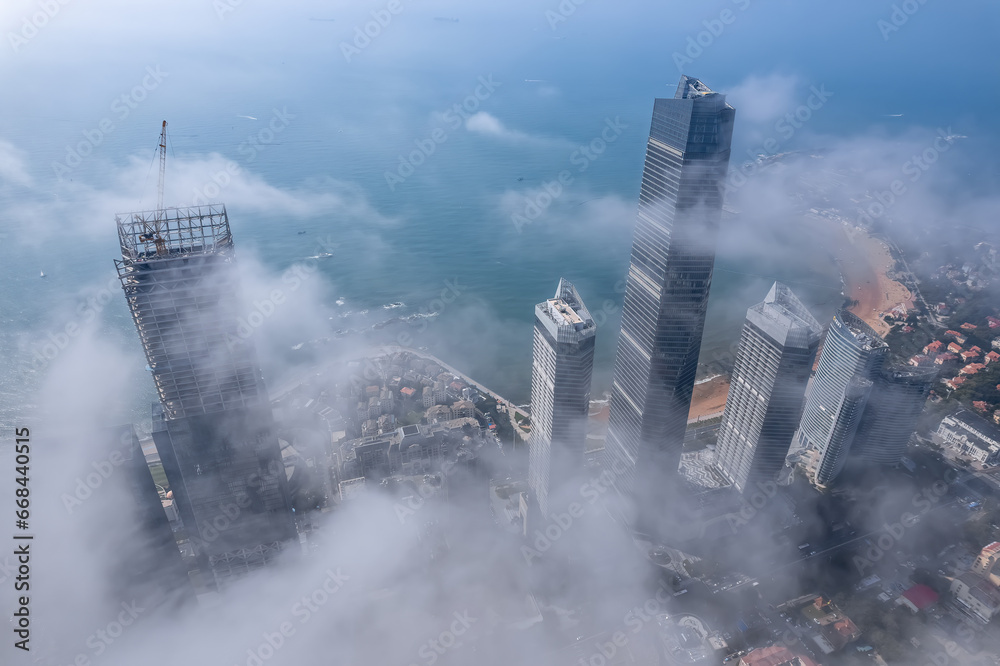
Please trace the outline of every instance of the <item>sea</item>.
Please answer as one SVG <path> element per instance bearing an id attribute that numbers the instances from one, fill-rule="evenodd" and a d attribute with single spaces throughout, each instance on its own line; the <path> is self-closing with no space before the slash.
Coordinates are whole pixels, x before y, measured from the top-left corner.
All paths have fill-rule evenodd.
<path id="1" fill-rule="evenodd" d="M 328 330 L 287 339 L 287 355 L 265 361 L 265 377 L 280 382 L 308 369 L 321 351 L 400 343 L 423 348 L 517 403 L 529 401 L 533 306 L 553 294 L 560 277 L 572 281 L 599 322 L 593 397 L 609 390 L 645 147 L 654 97 L 672 97 L 682 70 L 720 91 L 740 91 L 747 119 L 738 102 L 732 165 L 755 159 L 774 123 L 767 105 L 784 98 L 801 105 L 822 85 L 833 95 L 780 150 L 817 151 L 851 138 L 947 127 L 979 139 L 970 156 L 994 152 L 997 86 L 983 81 L 990 21 L 973 21 L 952 5 L 928 3 L 885 40 L 877 21 L 891 14 L 891 3 L 849 2 L 826 6 L 741 1 L 700 3 L 515 3 L 509 6 L 402 3 L 403 10 L 366 42 L 359 37 L 381 9 L 376 2 L 332 10 L 317 2 L 278 8 L 247 1 L 221 17 L 208 1 L 185 20 L 135 16 L 94 25 L 80 6 L 68 9 L 0 66 L 0 156 L 16 155 L 21 170 L 0 162 L 0 428 L 7 429 L 29 414 L 46 376 L 45 344 L 58 342 L 67 324 L 93 323 L 102 338 L 139 356 L 138 341 L 114 272 L 118 248 L 114 214 L 155 206 L 160 122 L 167 119 L 165 206 L 225 202 L 239 256 L 254 257 L 273 276 L 302 265 L 316 268 Z M 840 275 L 824 244 L 787 218 L 745 217 L 736 211 L 723 221 L 702 354 L 704 376 L 734 348 L 747 307 L 761 300 L 774 280 L 786 281 L 823 322 L 842 303 Z M 148 420 L 153 384 L 141 371 L 132 376 L 134 420 Z M 995 164 L 976 176 L 989 188 L 996 183 Z M 732 23 L 714 23 L 725 10 Z"/>

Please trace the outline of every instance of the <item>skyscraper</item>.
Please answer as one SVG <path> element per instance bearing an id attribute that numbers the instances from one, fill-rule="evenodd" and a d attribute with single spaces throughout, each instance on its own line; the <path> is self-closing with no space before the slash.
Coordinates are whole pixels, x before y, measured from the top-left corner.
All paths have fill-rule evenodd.
<path id="1" fill-rule="evenodd" d="M 735 110 L 718 94 L 696 79 L 682 75 L 674 98 L 655 100 L 642 181 L 611 394 L 606 460 L 621 493 L 641 495 L 643 504 L 653 512 L 661 511 L 664 497 L 677 473 L 699 356 L 723 202 Z"/>
<path id="2" fill-rule="evenodd" d="M 773 477 L 782 467 L 801 415 L 804 394 L 823 329 L 787 286 L 776 281 L 762 303 L 749 307 L 743 329 L 718 440 L 717 466 L 740 493 L 753 488 L 752 483 Z"/>
<path id="3" fill-rule="evenodd" d="M 196 599 L 187 572 L 149 467 L 145 459 L 139 439 L 132 424 L 110 428 L 105 435 L 117 442 L 123 463 L 122 468 L 125 473 L 123 484 L 127 489 L 130 502 L 119 504 L 122 514 L 115 517 L 118 524 L 130 524 L 136 529 L 120 536 L 121 542 L 115 545 L 116 560 L 113 564 L 115 571 L 115 591 L 118 598 L 136 600 L 145 608 L 175 608 Z"/>
<path id="4" fill-rule="evenodd" d="M 872 391 L 860 423 L 851 452 L 851 457 L 863 463 L 882 465 L 890 465 L 898 463 L 905 453 L 909 440 L 917 425 L 917 420 L 923 409 L 938 371 L 933 368 L 883 367 L 874 380 Z"/>
<path id="5" fill-rule="evenodd" d="M 561 279 L 554 297 L 535 306 L 531 403 L 532 432 L 529 442 L 529 484 L 542 516 L 549 514 L 550 494 L 555 493 L 573 476 L 583 470 L 595 342 L 596 325 L 574 286 L 565 279 Z"/>
<path id="6" fill-rule="evenodd" d="M 879 374 L 889 348 L 872 328 L 855 315 L 842 309 L 835 316 L 829 328 L 799 427 L 797 442 L 802 448 L 810 447 L 818 451 L 818 464 L 816 470 L 816 482 L 825 485 L 833 481 L 843 468 L 852 444 L 875 377 Z"/>
<path id="7" fill-rule="evenodd" d="M 122 257 L 115 265 L 161 401 L 154 410 L 153 435 L 185 529 L 218 583 L 233 575 L 264 565 L 295 533 L 284 469 L 272 421 L 270 407 L 253 346 L 237 329 L 241 306 L 233 243 L 226 211 L 223 206 L 203 206 L 184 209 L 162 209 L 116 217 Z"/>

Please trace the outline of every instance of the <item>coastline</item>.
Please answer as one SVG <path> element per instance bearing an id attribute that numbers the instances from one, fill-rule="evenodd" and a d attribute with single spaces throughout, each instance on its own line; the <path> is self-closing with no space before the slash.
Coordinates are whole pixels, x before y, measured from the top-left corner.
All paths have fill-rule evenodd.
<path id="1" fill-rule="evenodd" d="M 884 321 L 883 316 L 899 306 L 903 306 L 907 312 L 913 307 L 913 295 L 907 287 L 888 276 L 895 266 L 895 261 L 886 243 L 860 228 L 841 218 L 827 218 L 812 214 L 804 218 L 816 226 L 817 235 L 827 238 L 844 287 L 844 297 L 858 302 L 847 309 L 870 325 L 879 335 L 885 336 L 892 327 Z M 719 375 L 699 381 L 694 388 L 689 416 L 689 423 L 720 416 L 724 409 L 730 383 L 729 375 Z"/>

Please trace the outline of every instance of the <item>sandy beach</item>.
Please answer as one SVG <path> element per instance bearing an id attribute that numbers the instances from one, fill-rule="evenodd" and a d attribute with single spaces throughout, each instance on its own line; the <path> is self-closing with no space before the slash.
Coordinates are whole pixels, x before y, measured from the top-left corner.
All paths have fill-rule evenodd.
<path id="1" fill-rule="evenodd" d="M 869 235 L 866 231 L 843 221 L 810 216 L 809 221 L 816 225 L 818 236 L 827 237 L 844 280 L 845 296 L 857 301 L 857 305 L 850 307 L 850 311 L 861 318 L 883 336 L 889 332 L 890 326 L 883 321 L 883 316 L 897 306 L 902 304 L 908 311 L 912 306 L 912 294 L 905 286 L 887 276 L 895 262 L 887 245 L 882 241 Z M 693 420 L 722 414 L 729 388 L 729 377 L 721 376 L 695 386 L 688 420 Z"/>
<path id="2" fill-rule="evenodd" d="M 689 422 L 702 418 L 721 415 L 724 410 L 730 384 L 729 377 L 723 375 L 695 385 L 693 390 L 691 406 L 688 417 Z"/>
<path id="3" fill-rule="evenodd" d="M 909 311 L 912 307 L 912 294 L 904 285 L 889 278 L 886 274 L 894 267 L 895 262 L 886 244 L 877 238 L 871 237 L 866 231 L 840 221 L 832 223 L 840 227 L 842 233 L 837 255 L 845 284 L 845 295 L 857 301 L 857 305 L 851 307 L 850 311 L 861 318 L 883 336 L 889 332 L 890 326 L 883 321 L 883 316 L 897 306 L 902 305 Z"/>

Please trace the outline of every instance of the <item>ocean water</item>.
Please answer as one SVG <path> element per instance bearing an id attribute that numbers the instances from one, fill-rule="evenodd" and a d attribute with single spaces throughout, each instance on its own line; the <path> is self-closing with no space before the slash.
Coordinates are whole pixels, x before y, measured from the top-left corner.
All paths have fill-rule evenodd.
<path id="1" fill-rule="evenodd" d="M 608 389 L 652 99 L 672 95 L 679 73 L 673 57 L 721 11 L 744 2 L 626 8 L 594 0 L 553 28 L 539 6 L 411 8 L 348 63 L 341 48 L 375 6 L 325 12 L 319 3 L 282 10 L 249 4 L 221 22 L 203 7 L 199 32 L 174 43 L 160 32 L 145 43 L 135 25 L 105 27 L 120 43 L 89 51 L 81 48 L 89 23 L 67 12 L 62 24 L 28 44 L 19 60 L 0 69 L 0 84 L 19 93 L 0 100 L 0 136 L 21 154 L 31 184 L 4 182 L 0 195 L 0 426 L 8 427 L 28 410 L 45 370 L 36 353 L 66 326 L 94 315 L 104 338 L 136 354 L 139 346 L 121 293 L 112 282 L 118 249 L 112 212 L 151 207 L 155 194 L 154 154 L 161 118 L 169 121 L 167 205 L 186 205 L 197 195 L 183 168 L 203 159 L 234 163 L 257 184 L 246 190 L 223 186 L 213 198 L 227 204 L 239 253 L 251 253 L 277 274 L 322 251 L 316 239 L 334 239 L 333 257 L 316 261 L 327 287 L 330 346 L 406 340 L 431 352 L 517 402 L 528 401 L 533 305 L 552 294 L 560 277 L 574 281 L 591 310 L 603 313 L 595 363 L 595 396 Z M 954 126 L 976 136 L 982 152 L 997 142 L 990 126 L 998 92 L 980 85 L 988 61 L 948 47 L 980 48 L 988 21 L 968 23 L 957 8 L 927 4 L 902 31 L 884 40 L 875 23 L 891 9 L 860 2 L 805 9 L 792 2 L 765 7 L 747 1 L 737 20 L 684 69 L 721 91 L 736 88 L 750 78 L 776 74 L 794 78 L 792 100 L 805 100 L 812 86 L 826 84 L 834 96 L 784 149 L 811 148 L 870 131 L 890 135 L 907 127 Z M 702 360 L 718 357 L 736 341 L 746 308 L 761 299 L 774 279 L 787 281 L 822 321 L 840 304 L 839 277 L 825 249 L 799 227 L 774 234 L 775 220 L 734 216 L 723 227 Z M 510 213 L 521 210 L 564 170 L 573 180 L 528 226 L 516 227 Z M 71 173 L 58 175 L 54 165 L 107 117 L 115 126 Z M 737 109 L 733 164 L 757 152 L 763 131 Z M 158 66 L 169 74 L 122 118 L 113 101 Z M 153 397 L 151 383 L 137 374 L 134 413 L 142 420 Z M 598 156 L 579 153 L 610 124 L 621 130 Z M 412 171 L 397 171 L 401 160 L 431 140 L 435 148 Z M 757 224 L 780 242 L 748 251 L 745 241 Z M 455 124 L 454 105 L 467 102 L 472 111 L 489 113 L 472 125 Z M 285 204 L 260 205 L 256 197 L 266 186 L 286 191 Z M 290 341 L 287 363 L 306 362 L 310 342 Z M 931 82 L 947 77 L 949 89 L 977 89 L 958 103 Z M 53 74 L 49 62 L 77 59 L 78 74 Z M 996 165 L 976 175 L 987 189 L 995 186 Z M 385 173 L 408 175 L 390 186 Z M 452 286 L 453 302 L 436 301 Z"/>

